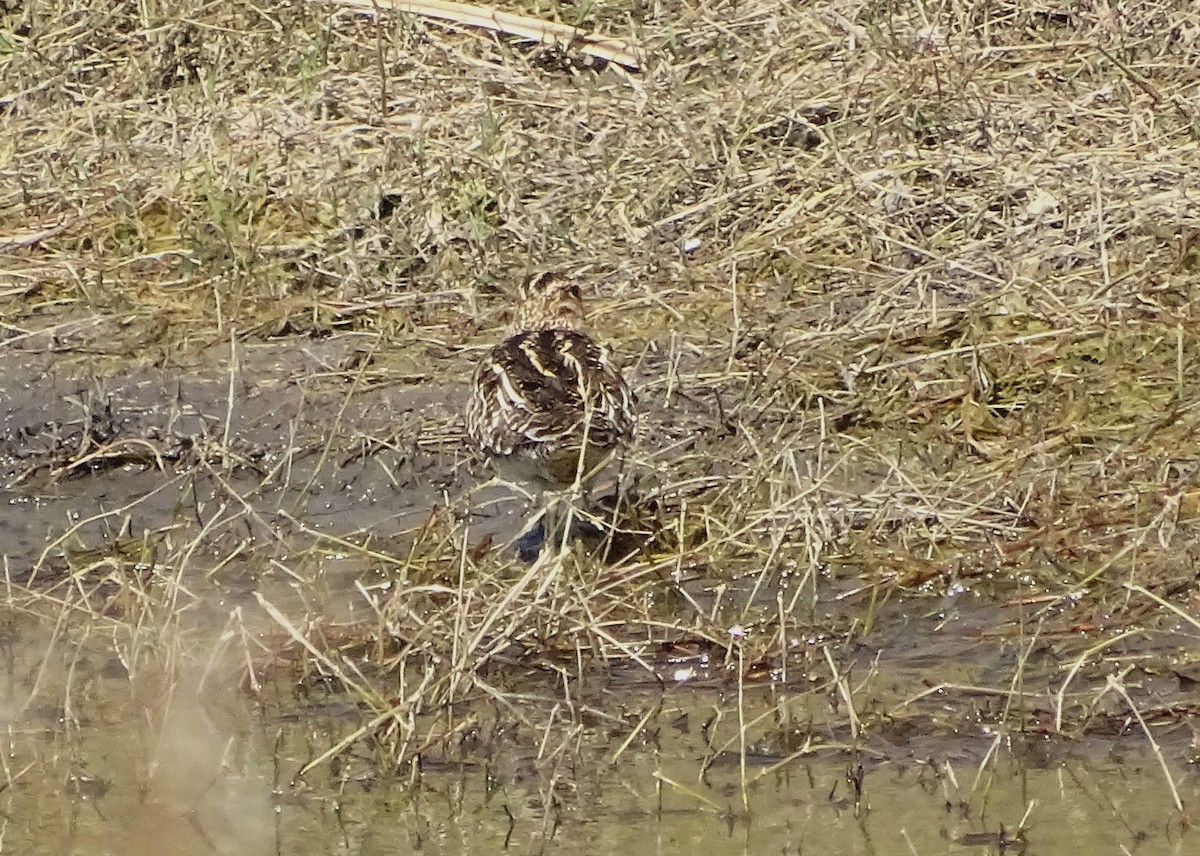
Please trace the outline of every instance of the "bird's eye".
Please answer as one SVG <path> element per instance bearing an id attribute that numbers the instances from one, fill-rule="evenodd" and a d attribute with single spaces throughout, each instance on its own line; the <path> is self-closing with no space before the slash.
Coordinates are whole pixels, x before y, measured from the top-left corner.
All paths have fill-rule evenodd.
<path id="1" fill-rule="evenodd" d="M 567 289 L 568 293 L 572 298 L 577 299 L 581 299 L 581 294 L 579 286 L 572 284 Z"/>

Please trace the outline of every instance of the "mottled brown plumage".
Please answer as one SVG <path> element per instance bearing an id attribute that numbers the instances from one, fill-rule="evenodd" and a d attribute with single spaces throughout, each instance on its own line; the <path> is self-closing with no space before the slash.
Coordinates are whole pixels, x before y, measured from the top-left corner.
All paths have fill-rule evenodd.
<path id="1" fill-rule="evenodd" d="M 563 487 L 593 473 L 634 432 L 634 396 L 618 370 L 611 363 L 608 349 L 596 342 L 583 329 L 583 310 L 578 286 L 557 274 L 541 274 L 522 286 L 515 321 L 508 337 L 488 353 L 477 366 L 467 409 L 467 434 L 476 447 L 494 460 L 505 477 L 538 483 L 542 487 Z"/>

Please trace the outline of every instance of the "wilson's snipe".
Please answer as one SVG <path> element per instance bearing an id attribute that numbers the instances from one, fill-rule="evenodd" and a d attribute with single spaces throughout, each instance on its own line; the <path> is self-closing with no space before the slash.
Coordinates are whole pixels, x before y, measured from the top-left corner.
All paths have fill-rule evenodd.
<path id="1" fill-rule="evenodd" d="M 506 339 L 487 353 L 476 368 L 467 413 L 467 435 L 478 448 L 495 461 L 503 475 L 549 488 L 562 488 L 592 474 L 610 455 L 633 435 L 635 397 L 619 371 L 611 364 L 609 350 L 592 339 L 583 329 L 583 307 L 578 285 L 557 273 L 543 273 L 522 284 L 517 315 Z"/>
<path id="2" fill-rule="evenodd" d="M 560 489 L 588 479 L 633 435 L 635 397 L 618 369 L 611 363 L 609 350 L 585 333 L 582 301 L 578 284 L 558 273 L 542 273 L 522 284 L 516 316 L 508 336 L 483 357 L 475 371 L 466 417 L 467 435 L 475 446 L 494 461 L 502 477 L 528 483 L 538 489 Z"/>

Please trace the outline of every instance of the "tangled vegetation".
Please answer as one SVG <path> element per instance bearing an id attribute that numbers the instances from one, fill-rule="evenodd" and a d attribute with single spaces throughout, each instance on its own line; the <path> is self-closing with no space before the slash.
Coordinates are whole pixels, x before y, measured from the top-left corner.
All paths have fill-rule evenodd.
<path id="1" fill-rule="evenodd" d="M 609 765 L 645 747 L 683 710 L 709 704 L 704 769 L 733 753 L 743 802 L 753 780 L 818 752 L 869 766 L 902 744 L 928 756 L 968 729 L 975 764 L 1030 737 L 1076 746 L 1094 736 L 1133 735 L 1153 748 L 1179 807 L 1170 765 L 1191 757 L 1200 613 L 1200 340 L 1200 10 L 1189 0 L 1091 2 L 695 0 L 496 3 L 506 12 L 594 34 L 604 53 L 360 2 L 50 2 L 0 6 L 0 485 L 9 505 L 5 626 L 23 700 L 8 711 L 17 722 L 37 705 L 82 707 L 102 677 L 127 679 L 129 703 L 153 723 L 179 694 L 247 695 L 273 716 L 347 705 L 327 741 L 289 774 L 328 781 L 412 771 L 432 758 L 473 761 L 510 736 L 544 761 L 602 752 Z M 591 324 L 613 343 L 640 397 L 639 437 L 621 469 L 620 539 L 607 551 L 570 543 L 523 565 L 505 544 L 522 509 L 499 493 L 474 489 L 489 474 L 461 445 L 460 403 L 473 360 L 506 323 L 511 289 L 530 268 L 587 265 L 595 277 Z M 546 805 L 568 800 L 558 765 L 544 783 Z"/>

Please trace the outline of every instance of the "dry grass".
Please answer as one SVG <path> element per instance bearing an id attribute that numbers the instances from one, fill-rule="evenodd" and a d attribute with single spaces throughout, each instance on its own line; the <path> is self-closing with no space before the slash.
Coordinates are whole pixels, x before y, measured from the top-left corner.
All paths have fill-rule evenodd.
<path id="1" fill-rule="evenodd" d="M 567 752 L 590 715 L 620 731 L 614 761 L 655 722 L 654 708 L 614 709 L 611 682 L 684 680 L 725 690 L 711 746 L 747 753 L 748 743 L 785 760 L 819 745 L 869 747 L 871 735 L 945 727 L 937 711 L 952 702 L 1003 729 L 1072 733 L 1123 729 L 1135 703 L 1141 725 L 1176 722 L 1195 705 L 1136 692 L 1122 654 L 1156 673 L 1195 659 L 1200 448 L 1196 285 L 1200 274 L 1200 15 L 1190 0 L 1045 5 L 1013 2 L 599 2 L 583 5 L 510 3 L 505 9 L 636 42 L 646 53 L 641 73 L 479 30 L 405 15 L 368 16 L 334 3 L 185 3 L 168 19 L 150 2 L 10 11 L 0 31 L 5 133 L 0 142 L 0 353 L 44 354 L 102 375 L 212 364 L 234 347 L 343 340 L 355 358 L 322 374 L 332 428 L 299 440 L 311 464 L 290 486 L 308 494 L 323 466 L 364 456 L 458 471 L 455 396 L 506 312 L 505 291 L 532 265 L 591 264 L 597 282 L 596 323 L 631 368 L 644 409 L 641 439 L 628 464 L 639 496 L 634 522 L 658 537 L 616 567 L 572 551 L 523 568 L 464 531 L 462 485 L 445 480 L 437 513 L 416 533 L 337 530 L 264 518 L 253 492 L 230 486 L 217 513 L 183 534 L 161 531 L 153 565 L 174 594 L 146 593 L 159 607 L 234 557 L 293 578 L 297 604 L 268 604 L 277 633 L 263 644 L 239 616 L 221 639 L 253 687 L 282 662 L 352 694 L 364 718 L 310 767 L 371 736 L 394 764 L 466 741 L 479 724 L 461 705 L 489 705 L 539 733 L 538 756 Z M 330 618 L 309 564 L 335 547 L 383 574 L 348 621 Z M 399 382 L 434 389 L 442 404 L 388 425 L 370 424 L 369 395 Z M 892 682 L 907 653 L 955 660 L 980 667 L 939 684 L 937 707 L 914 682 Z M 34 599 L 95 603 L 80 581 L 97 568 L 50 552 L 35 564 L 63 575 Z M 246 462 L 220 442 L 155 464 L 195 467 L 221 485 Z M 243 524 L 268 537 L 203 568 L 198 546 Z M 54 460 L 61 477 L 86 456 L 123 449 L 98 442 Z M 145 560 L 106 555 L 101 567 L 121 581 Z M 256 492 L 293 477 L 290 467 L 262 465 Z M 814 715 L 804 693 L 813 688 L 838 701 Z M 775 687 L 759 718 L 744 694 Z M 526 697 L 559 702 L 548 715 Z M 138 639 L 142 622 L 116 623 Z"/>

